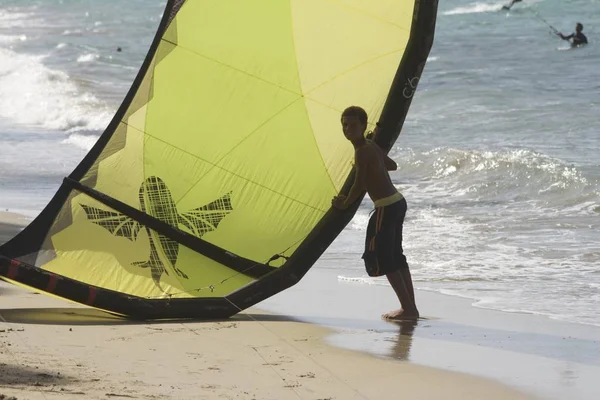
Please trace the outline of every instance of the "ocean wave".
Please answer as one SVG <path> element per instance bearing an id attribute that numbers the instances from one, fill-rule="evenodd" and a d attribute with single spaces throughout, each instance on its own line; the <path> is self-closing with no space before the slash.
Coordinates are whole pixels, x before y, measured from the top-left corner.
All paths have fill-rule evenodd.
<path id="1" fill-rule="evenodd" d="M 478 13 L 493 12 L 501 10 L 505 3 L 487 3 L 477 2 L 471 4 L 467 6 L 459 7 L 446 11 L 441 14 L 445 15 L 456 15 Z"/>
<path id="2" fill-rule="evenodd" d="M 52 130 L 66 131 L 83 129 L 93 131 L 103 130 L 110 120 L 114 111 L 90 93 L 82 92 L 66 73 L 48 68 L 43 64 L 44 56 L 36 55 L 20 54 L 8 49 L 0 49 L 0 86 L 2 90 L 0 94 L 0 116 L 9 118 L 19 124 L 42 127 Z"/>
<path id="3" fill-rule="evenodd" d="M 97 141 L 99 139 L 99 135 L 91 135 L 79 134 L 75 133 L 70 135 L 61 142 L 65 144 L 73 145 L 84 150 L 89 151 Z"/>
<path id="4" fill-rule="evenodd" d="M 350 226 L 351 229 L 356 230 L 366 230 L 368 224 L 369 216 L 368 212 L 367 211 L 359 210 L 354 216 L 351 221 Z"/>
<path id="5" fill-rule="evenodd" d="M 81 54 L 77 59 L 77 62 L 80 63 L 85 63 L 94 61 L 98 59 L 100 55 L 91 53 Z"/>
<path id="6" fill-rule="evenodd" d="M 23 42 L 27 40 L 27 36 L 23 34 L 19 35 L 0 35 L 0 44 L 10 44 L 19 42 Z"/>
<path id="7" fill-rule="evenodd" d="M 538 152 L 526 149 L 488 151 L 468 150 L 444 147 L 441 147 L 418 153 L 408 150 L 398 157 L 402 160 L 400 166 L 403 176 L 419 177 L 420 183 L 419 191 L 433 195 L 437 191 L 439 196 L 460 196 L 465 199 L 486 202 L 498 200 L 524 202 L 531 201 L 538 202 L 542 205 L 575 209 L 580 206 L 580 211 L 591 212 L 600 197 L 600 177 L 588 175 L 580 168 L 564 161 Z"/>
<path id="8" fill-rule="evenodd" d="M 76 35 L 81 35 L 84 33 L 82 29 L 65 29 L 62 34 L 65 36 Z"/>
<path id="9" fill-rule="evenodd" d="M 338 281 L 343 282 L 347 282 L 359 284 L 376 285 L 389 286 L 389 284 L 385 278 L 374 278 L 362 276 L 358 277 L 354 277 L 341 275 L 338 275 Z"/>
<path id="10" fill-rule="evenodd" d="M 41 24 L 41 20 L 36 19 L 33 13 L 20 10 L 16 11 L 9 9 L 0 9 L 0 26 L 2 29 L 15 28 L 20 28 L 29 26 L 33 26 Z"/>

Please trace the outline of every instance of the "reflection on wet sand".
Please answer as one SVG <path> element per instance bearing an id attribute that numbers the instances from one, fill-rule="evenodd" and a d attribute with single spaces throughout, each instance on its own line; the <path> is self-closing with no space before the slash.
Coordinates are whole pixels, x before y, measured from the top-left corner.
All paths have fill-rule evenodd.
<path id="1" fill-rule="evenodd" d="M 394 339 L 390 338 L 389 341 L 395 341 L 394 346 L 390 350 L 389 356 L 397 360 L 408 361 L 410 360 L 410 351 L 412 344 L 414 331 L 420 322 L 417 320 L 407 320 L 403 321 L 387 321 L 399 327 L 398 334 Z"/>

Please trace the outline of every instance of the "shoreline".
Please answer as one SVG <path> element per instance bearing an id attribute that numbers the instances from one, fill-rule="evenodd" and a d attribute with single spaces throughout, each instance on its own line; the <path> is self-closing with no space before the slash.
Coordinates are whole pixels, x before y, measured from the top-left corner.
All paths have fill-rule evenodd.
<path id="1" fill-rule="evenodd" d="M 31 222 L 31 218 L 25 216 L 17 213 L 10 212 L 4 211 L 0 211 L 0 244 L 1 244 L 9 240 L 13 237 L 19 232 L 30 222 Z"/>
<path id="2" fill-rule="evenodd" d="M 8 211 L 0 211 L 0 223 L 8 225 L 11 225 L 23 227 L 27 225 L 28 223 L 32 221 L 32 218 L 22 214 Z"/>

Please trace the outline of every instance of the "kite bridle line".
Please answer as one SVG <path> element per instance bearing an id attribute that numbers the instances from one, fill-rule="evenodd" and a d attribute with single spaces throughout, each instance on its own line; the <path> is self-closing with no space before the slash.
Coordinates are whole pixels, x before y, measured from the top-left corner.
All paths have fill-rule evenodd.
<path id="1" fill-rule="evenodd" d="M 257 266 L 262 265 L 269 265 L 269 263 L 278 259 L 283 258 L 287 260 L 289 257 L 284 254 L 299 243 L 305 240 L 308 235 L 298 240 L 283 251 L 273 255 L 270 259 L 263 263 L 257 262 L 249 266 L 241 271 L 239 271 L 224 279 L 217 283 L 212 284 L 202 287 L 187 290 L 178 292 L 165 293 L 163 296 L 147 296 L 143 298 L 150 299 L 159 299 L 172 298 L 175 296 L 192 292 L 199 292 L 205 290 L 209 290 L 213 293 L 216 287 L 222 285 L 229 280 L 244 274 L 244 272 L 248 271 Z M 179 278 L 178 280 L 180 283 L 181 281 Z"/>
<path id="2" fill-rule="evenodd" d="M 559 35 L 561 33 L 543 18 L 537 11 L 533 9 L 527 8 L 527 10 L 530 10 L 535 16 L 549 27 L 555 35 Z"/>

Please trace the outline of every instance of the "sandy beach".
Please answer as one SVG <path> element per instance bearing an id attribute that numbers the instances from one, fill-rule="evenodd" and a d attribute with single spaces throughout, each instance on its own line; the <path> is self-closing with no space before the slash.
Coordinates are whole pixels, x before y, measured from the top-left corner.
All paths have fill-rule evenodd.
<path id="1" fill-rule="evenodd" d="M 229 320 L 208 322 L 176 321 L 153 323 L 132 322 L 89 308 L 39 294 L 2 282 L 0 288 L 0 394 L 8 398 L 27 399 L 79 398 L 94 399 L 121 398 L 178 399 L 395 399 L 401 396 L 413 399 L 527 399 L 532 397 L 490 379 L 386 359 L 331 345 L 325 339 L 335 333 L 331 329 L 280 314 L 269 313 L 256 309 L 246 311 Z M 23 220 L 17 216 L 3 213 L 0 228 L 6 238 L 19 230 Z"/>
<path id="2" fill-rule="evenodd" d="M 252 310 L 227 321 L 212 322 L 132 323 L 89 309 L 3 285 L 0 333 L 1 346 L 0 381 L 1 393 L 21 399 L 85 398 L 94 399 L 121 398 L 218 399 L 393 399 L 403 396 L 413 399 L 525 399 L 529 397 L 502 385 L 480 378 L 377 358 L 327 345 L 321 340 L 329 331 L 318 326 Z"/>

